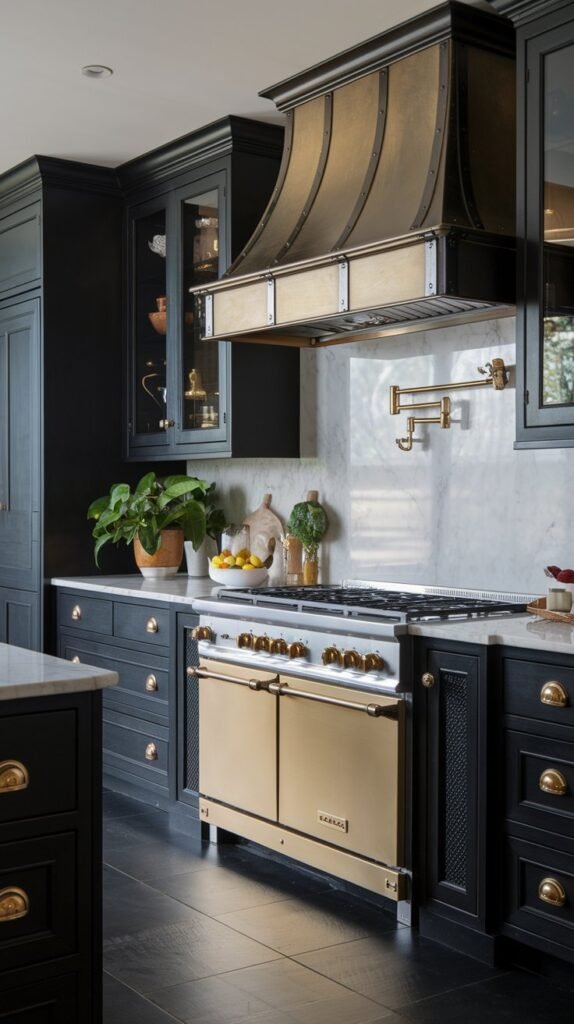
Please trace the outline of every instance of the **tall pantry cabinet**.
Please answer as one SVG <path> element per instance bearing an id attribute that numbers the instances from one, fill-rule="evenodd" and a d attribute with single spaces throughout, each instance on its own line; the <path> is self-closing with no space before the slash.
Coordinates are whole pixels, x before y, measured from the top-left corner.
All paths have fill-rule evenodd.
<path id="1" fill-rule="evenodd" d="M 108 490 L 112 482 L 130 477 L 121 457 L 122 416 L 121 283 L 121 198 L 113 170 L 49 158 L 35 157 L 0 176 L 0 641 L 41 650 L 50 615 L 44 599 L 45 582 L 52 574 L 94 573 L 93 548 L 85 510 L 92 499 Z M 129 552 L 117 550 L 105 566 L 118 571 L 130 569 Z M 131 476 L 141 476 L 141 465 Z"/>

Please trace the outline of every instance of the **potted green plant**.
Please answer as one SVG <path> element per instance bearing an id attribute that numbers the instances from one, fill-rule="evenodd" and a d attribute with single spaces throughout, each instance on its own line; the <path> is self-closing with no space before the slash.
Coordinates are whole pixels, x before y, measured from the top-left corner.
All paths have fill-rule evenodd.
<path id="1" fill-rule="evenodd" d="M 220 536 L 227 522 L 225 512 L 215 502 L 216 483 L 211 483 L 205 491 L 198 489 L 197 492 L 192 492 L 192 497 L 203 503 L 205 510 L 205 517 L 206 535 L 201 545 L 196 549 L 191 541 L 186 541 L 184 545 L 188 575 L 192 577 L 206 577 L 208 573 L 208 562 L 211 555 L 216 553 L 219 548 Z"/>
<path id="2" fill-rule="evenodd" d="M 195 549 L 199 548 L 206 535 L 206 510 L 203 500 L 199 500 L 209 489 L 208 482 L 178 474 L 160 480 L 152 471 L 141 478 L 133 491 L 127 483 L 114 484 L 109 493 L 95 500 L 89 507 L 87 517 L 96 521 L 92 533 L 95 542 L 94 552 L 97 565 L 102 547 L 108 543 L 133 543 L 135 560 L 143 575 L 152 578 L 164 578 L 176 574 L 181 563 L 184 540 L 189 540 Z"/>

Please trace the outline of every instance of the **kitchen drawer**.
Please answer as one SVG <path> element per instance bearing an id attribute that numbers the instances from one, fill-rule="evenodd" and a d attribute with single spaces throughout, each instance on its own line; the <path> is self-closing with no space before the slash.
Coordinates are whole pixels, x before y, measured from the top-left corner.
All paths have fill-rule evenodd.
<path id="1" fill-rule="evenodd" d="M 113 601 L 88 597 L 82 592 L 78 592 L 74 595 L 58 592 L 58 623 L 59 627 L 106 634 L 112 634 L 113 624 Z"/>
<path id="2" fill-rule="evenodd" d="M 3 992 L 0 997 L 0 1024 L 78 1024 L 77 989 L 77 978 L 74 974 L 23 986 Z"/>
<path id="3" fill-rule="evenodd" d="M 3 716 L 0 720 L 0 824 L 75 810 L 77 806 L 77 721 L 75 709 Z"/>
<path id="4" fill-rule="evenodd" d="M 151 726 L 143 720 L 123 714 L 106 707 L 103 716 L 103 750 L 104 768 L 117 769 L 164 789 L 168 788 L 168 768 L 169 728 L 156 725 Z"/>
<path id="5" fill-rule="evenodd" d="M 574 836 L 574 739 L 570 742 L 541 737 L 509 729 L 506 734 L 507 783 L 506 802 L 506 815 L 509 819 L 554 833 L 559 833 L 570 837 Z"/>
<path id="6" fill-rule="evenodd" d="M 135 713 L 158 718 L 163 721 L 168 718 L 169 706 L 168 684 L 169 678 L 169 659 L 154 653 L 144 653 L 116 646 L 96 642 L 60 632 L 58 651 L 59 656 L 68 660 L 77 659 L 82 663 L 95 665 L 119 673 L 119 682 L 117 686 L 103 690 L 103 703 L 111 708 L 118 704 L 126 704 L 133 708 Z"/>
<path id="7" fill-rule="evenodd" d="M 65 833 L 0 845 L 0 963 L 2 971 L 20 968 L 46 960 L 74 953 L 77 947 L 76 907 L 78 897 L 76 879 L 76 833 Z M 10 903 L 15 903 L 22 915 L 12 919 L 8 911 Z M 16 897 L 11 894 L 14 889 L 20 891 Z"/>
<path id="8" fill-rule="evenodd" d="M 516 659 L 504 659 L 504 710 L 508 714 L 534 718 L 540 721 L 551 722 L 562 725 L 574 725 L 574 667 L 562 665 L 552 665 Z M 543 695 L 548 700 L 552 699 L 558 703 L 545 703 L 542 699 Z"/>
<path id="9" fill-rule="evenodd" d="M 137 604 L 114 602 L 114 635 L 125 639 L 157 645 L 169 645 L 169 626 L 170 618 L 168 610 Z"/>
<path id="10" fill-rule="evenodd" d="M 574 951 L 574 857 L 541 846 L 515 839 L 509 837 L 507 844 L 505 897 L 505 923 L 533 935 L 539 940 L 548 940 Z M 555 905 L 542 899 L 543 885 L 550 896 L 559 900 Z"/>

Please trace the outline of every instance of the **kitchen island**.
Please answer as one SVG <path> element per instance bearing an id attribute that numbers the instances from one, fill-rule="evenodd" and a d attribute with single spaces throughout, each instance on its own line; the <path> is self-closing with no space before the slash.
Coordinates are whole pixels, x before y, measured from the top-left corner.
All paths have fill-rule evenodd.
<path id="1" fill-rule="evenodd" d="M 116 684 L 117 674 L 0 643 L 0 1022 L 24 1019 L 31 1024 L 101 1024 L 101 690 Z"/>

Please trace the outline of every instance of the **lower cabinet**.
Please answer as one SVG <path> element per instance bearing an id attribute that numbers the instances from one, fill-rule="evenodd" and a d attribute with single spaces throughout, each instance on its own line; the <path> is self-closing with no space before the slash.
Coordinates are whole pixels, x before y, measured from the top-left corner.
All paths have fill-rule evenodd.
<path id="1" fill-rule="evenodd" d="M 489 668 L 490 649 L 486 647 L 433 641 L 425 638 L 415 641 L 413 678 L 415 786 L 415 872 L 420 932 L 487 960 L 493 959 L 493 943 L 488 934 L 490 921 L 496 909 L 488 883 L 493 865 L 494 809 L 489 807 L 487 797 L 495 747 L 495 731 L 490 724 L 491 693 L 496 683 Z"/>
<path id="2" fill-rule="evenodd" d="M 0 701 L 0 932 L 0 1022 L 24 1024 L 101 1024 L 101 869 L 101 692 Z"/>
<path id="3" fill-rule="evenodd" d="M 523 651 L 504 651 L 502 657 L 502 745 L 505 767 L 504 842 L 504 895 L 502 903 L 502 935 L 526 945 L 574 963 L 574 664 L 571 659 Z"/>
<path id="4" fill-rule="evenodd" d="M 16 590 L 0 588 L 0 643 L 7 643 L 27 649 L 37 649 L 39 645 L 40 629 L 40 599 L 38 594 L 22 590 Z"/>

